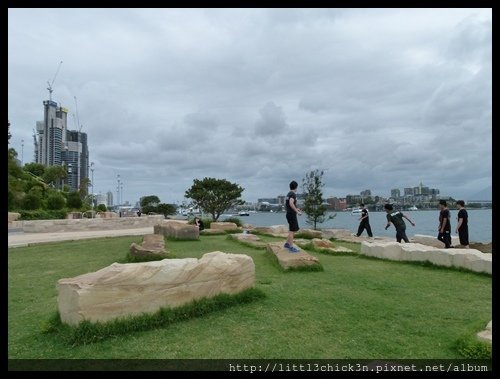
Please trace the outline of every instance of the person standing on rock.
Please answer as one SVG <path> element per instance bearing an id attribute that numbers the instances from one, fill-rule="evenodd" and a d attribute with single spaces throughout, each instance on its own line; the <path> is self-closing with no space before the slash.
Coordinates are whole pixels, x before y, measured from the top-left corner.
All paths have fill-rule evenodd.
<path id="1" fill-rule="evenodd" d="M 440 200 L 439 203 L 440 213 L 439 218 L 438 235 L 437 239 L 444 243 L 446 248 L 451 248 L 451 232 L 450 213 L 445 200 Z"/>
<path id="2" fill-rule="evenodd" d="M 286 197 L 285 201 L 286 207 L 286 217 L 289 227 L 288 237 L 284 247 L 288 249 L 292 253 L 296 253 L 300 251 L 299 249 L 293 246 L 294 240 L 294 233 L 299 230 L 297 215 L 302 215 L 301 211 L 296 205 L 297 200 L 296 193 L 299 184 L 295 181 L 291 181 L 289 185 L 290 190 Z"/>
<path id="3" fill-rule="evenodd" d="M 398 243 L 401 243 L 401 240 L 403 240 L 407 243 L 409 243 L 409 240 L 406 234 L 406 225 L 403 219 L 404 217 L 409 221 L 412 226 L 415 226 L 415 223 L 409 219 L 406 215 L 399 211 L 393 211 L 393 207 L 392 204 L 385 204 L 384 207 L 387 213 L 387 223 L 385 227 L 386 231 L 389 227 L 391 222 L 395 226 L 396 232 L 396 239 Z"/>
<path id="4" fill-rule="evenodd" d="M 469 243 L 468 220 L 468 214 L 465 208 L 465 202 L 462 200 L 457 200 L 456 204 L 459 209 L 457 217 L 458 223 L 457 222 L 456 232 L 459 236 L 460 243 L 464 248 L 469 248 Z"/>
<path id="5" fill-rule="evenodd" d="M 370 238 L 373 238 L 373 236 L 371 228 L 369 221 L 369 216 L 368 211 L 363 203 L 362 202 L 361 207 L 362 207 L 361 216 L 359 219 L 360 222 L 357 233 L 355 236 L 360 237 L 364 230 L 365 228 L 367 232 L 367 233 Z"/>

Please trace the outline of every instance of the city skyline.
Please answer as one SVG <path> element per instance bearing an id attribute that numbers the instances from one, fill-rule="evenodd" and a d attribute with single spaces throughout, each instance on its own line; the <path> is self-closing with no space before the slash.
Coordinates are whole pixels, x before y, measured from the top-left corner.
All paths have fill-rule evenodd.
<path id="1" fill-rule="evenodd" d="M 245 188 L 242 198 L 250 200 L 287 192 L 290 180 L 301 182 L 308 170 L 324 169 L 325 196 L 355 193 L 370 187 L 374 193 L 387 195 L 391 189 L 422 181 L 446 195 L 464 199 L 492 186 L 491 92 L 491 9 L 452 9 L 110 9 L 9 9 L 8 38 L 8 106 L 12 137 L 10 146 L 21 152 L 27 164 L 33 155 L 32 126 L 40 117 L 40 103 L 50 97 L 45 84 L 53 78 L 60 61 L 64 61 L 53 87 L 52 99 L 69 110 L 68 118 L 77 112 L 73 105 L 77 95 L 80 123 L 89 137 L 90 161 L 94 161 L 94 193 L 116 192 L 116 177 L 121 176 L 123 202 L 133 203 L 142 196 L 156 194 L 165 203 L 181 203 L 194 178 L 213 177 L 224 178 Z"/>

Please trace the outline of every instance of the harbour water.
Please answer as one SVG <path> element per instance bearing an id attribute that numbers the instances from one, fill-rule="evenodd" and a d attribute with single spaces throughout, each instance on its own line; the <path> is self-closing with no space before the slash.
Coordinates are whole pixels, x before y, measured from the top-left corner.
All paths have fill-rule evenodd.
<path id="1" fill-rule="evenodd" d="M 469 238 L 471 242 L 482 242 L 484 243 L 492 241 L 492 209 L 480 209 L 474 210 L 468 209 L 469 223 Z M 407 235 L 411 238 L 414 234 L 437 235 L 439 211 L 428 210 L 426 211 L 410 211 L 404 212 L 411 220 L 415 222 L 416 226 L 412 227 L 410 223 L 405 220 L 407 227 Z M 258 226 L 286 225 L 285 213 L 256 212 L 258 213 L 252 213 L 248 216 L 237 216 L 243 223 Z M 318 224 L 318 228 L 324 228 L 347 229 L 355 233 L 359 224 L 359 215 L 353 215 L 349 212 L 335 212 L 337 217 L 322 224 Z M 386 212 L 370 212 L 370 223 L 374 236 L 380 236 L 395 237 L 395 230 L 392 223 L 388 230 L 384 230 L 386 223 Z M 451 215 L 451 219 L 452 235 L 455 235 L 455 230 L 457 223 L 457 209 L 450 209 Z M 312 228 L 306 222 L 306 217 L 304 214 L 299 217 L 299 226 L 302 228 Z M 224 214 L 220 219 L 222 221 L 226 218 L 232 216 Z"/>

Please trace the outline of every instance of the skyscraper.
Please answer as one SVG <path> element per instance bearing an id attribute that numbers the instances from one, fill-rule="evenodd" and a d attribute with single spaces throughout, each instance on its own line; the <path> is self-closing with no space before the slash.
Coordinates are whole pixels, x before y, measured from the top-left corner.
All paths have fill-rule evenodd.
<path id="1" fill-rule="evenodd" d="M 43 101 L 44 109 L 44 120 L 36 122 L 36 128 L 38 139 L 35 138 L 35 162 L 48 166 L 52 166 L 61 165 L 65 167 L 68 173 L 67 184 L 72 191 L 79 190 L 83 179 L 88 177 L 88 156 L 89 158 L 87 139 L 87 134 L 79 131 L 67 129 L 67 116 L 68 110 L 62 106 L 58 107 L 57 103 L 50 100 Z"/>

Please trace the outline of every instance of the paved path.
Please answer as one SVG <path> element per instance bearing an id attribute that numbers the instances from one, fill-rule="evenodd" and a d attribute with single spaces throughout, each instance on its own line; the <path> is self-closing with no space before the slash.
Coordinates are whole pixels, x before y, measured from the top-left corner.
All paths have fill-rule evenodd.
<path id="1" fill-rule="evenodd" d="M 149 226 L 151 227 L 128 229 L 104 230 L 74 232 L 76 231 L 66 232 L 42 233 L 9 233 L 8 238 L 8 247 L 10 248 L 28 246 L 40 243 L 55 242 L 88 239 L 107 237 L 153 234 L 153 226 Z"/>

